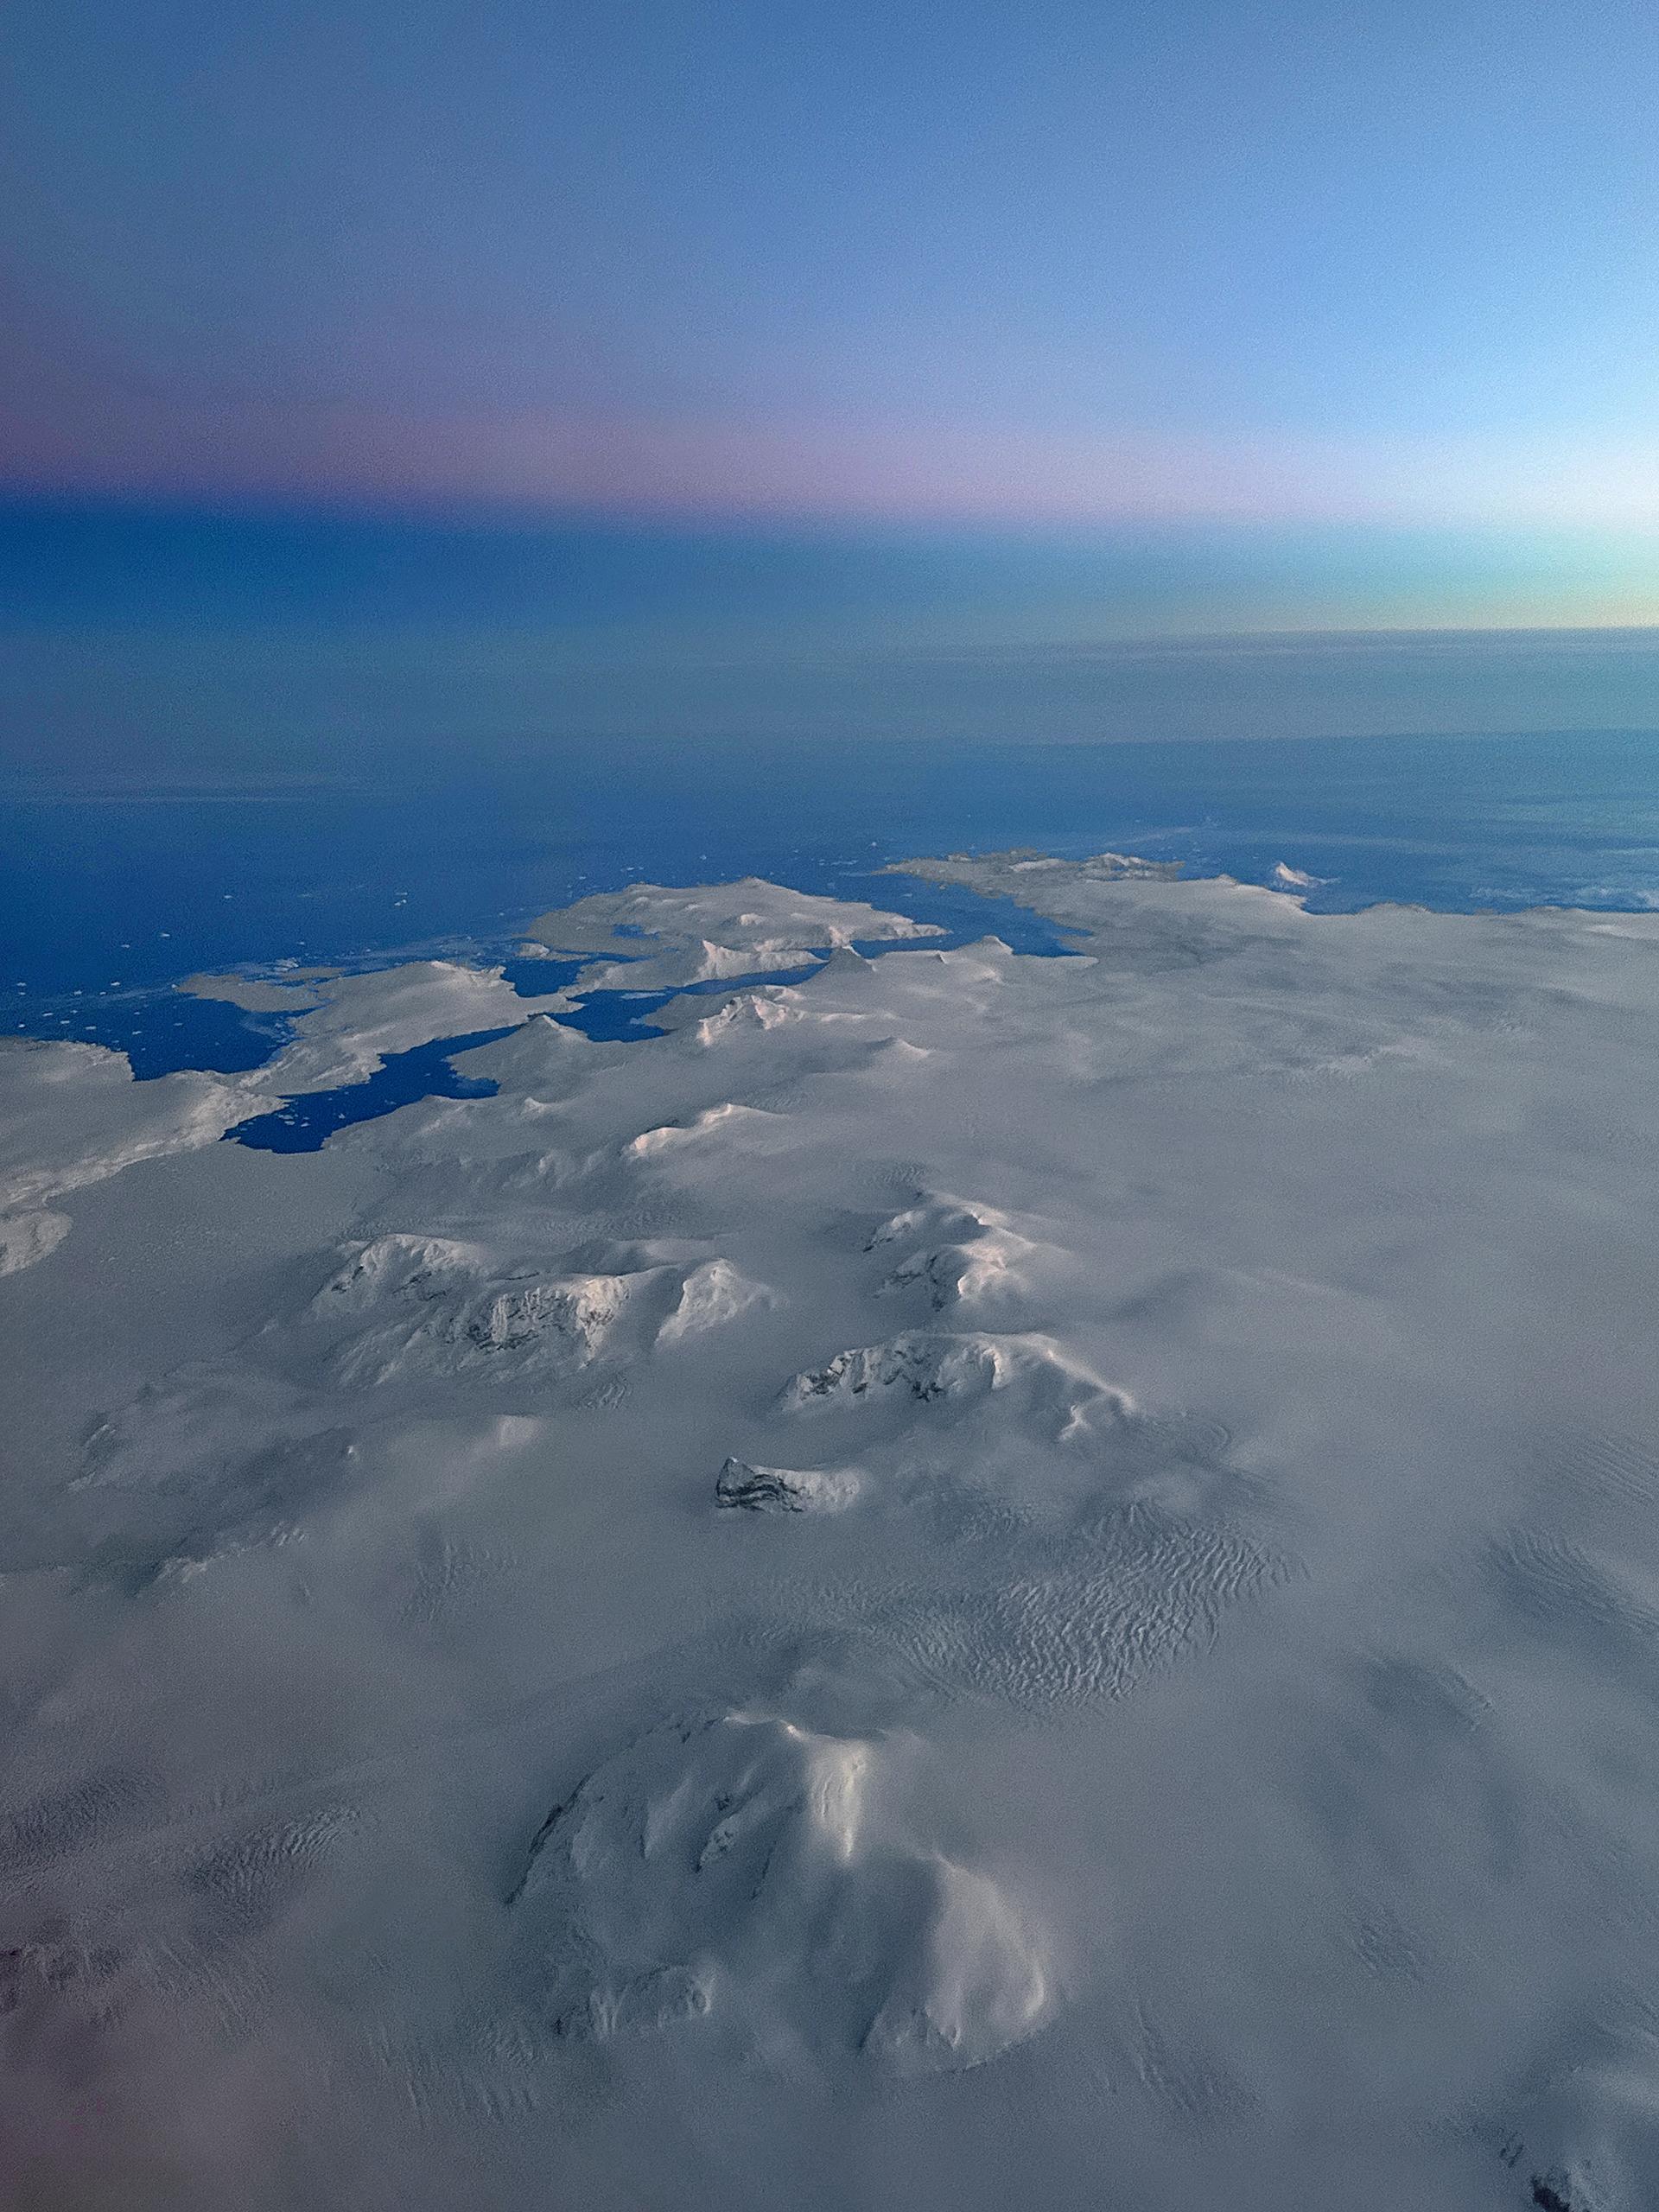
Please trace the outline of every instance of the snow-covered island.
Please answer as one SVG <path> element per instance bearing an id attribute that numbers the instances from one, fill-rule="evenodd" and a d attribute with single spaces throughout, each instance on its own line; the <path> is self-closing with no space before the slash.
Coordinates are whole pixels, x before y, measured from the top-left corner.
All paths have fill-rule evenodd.
<path id="1" fill-rule="evenodd" d="M 1308 914 L 1294 868 L 1272 889 L 1023 854 L 913 864 L 918 875 L 1019 900 L 1071 934 L 1066 957 L 940 945 L 909 918 L 759 884 L 617 893 L 539 920 L 536 940 L 586 962 L 577 987 L 679 988 L 647 1042 L 594 1043 L 492 970 L 437 961 L 376 975 L 192 984 L 292 1018 L 294 1039 L 264 1069 L 136 1084 L 121 1056 L 82 1045 L 0 1045 L 0 1300 L 10 1395 L 0 1520 L 6 1745 L 0 1828 L 0 2158 L 19 2203 L 275 2212 L 913 2207 L 913 2212 L 1636 2212 L 1659 2201 L 1659 1390 L 1654 1375 L 1659 1141 L 1659 916 Z M 217 1141 L 281 1098 L 369 1077 L 383 1053 L 496 1027 L 512 1033 L 461 1061 L 496 1095 L 425 1100 L 290 1155 Z"/>

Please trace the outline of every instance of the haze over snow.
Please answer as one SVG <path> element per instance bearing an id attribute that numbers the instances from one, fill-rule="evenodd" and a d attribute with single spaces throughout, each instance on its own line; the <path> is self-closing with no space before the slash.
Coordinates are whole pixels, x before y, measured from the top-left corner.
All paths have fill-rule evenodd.
<path id="1" fill-rule="evenodd" d="M 0 1541 L 10 1742 L 0 1848 L 9 2097 L 0 2144 L 42 2202 L 282 2207 L 999 2205 L 1635 2211 L 1659 2196 L 1659 1783 L 1651 1754 L 1659 1593 L 1659 1421 L 1650 1359 L 1659 917 L 1307 915 L 1298 893 L 1027 854 L 915 863 L 918 874 L 1016 899 L 1075 934 L 1069 957 L 940 945 L 905 918 L 754 883 L 597 897 L 535 925 L 590 989 L 731 981 L 664 1007 L 647 1042 L 594 1044 L 491 972 L 450 962 L 294 985 L 295 1042 L 253 1074 L 133 1083 L 121 1058 L 82 1045 L 5 1046 L 3 1313 L 16 1382 Z M 367 1077 L 385 1051 L 510 1024 L 461 1064 L 497 1095 L 427 1100 L 289 1155 L 215 1141 L 280 1096 Z"/>

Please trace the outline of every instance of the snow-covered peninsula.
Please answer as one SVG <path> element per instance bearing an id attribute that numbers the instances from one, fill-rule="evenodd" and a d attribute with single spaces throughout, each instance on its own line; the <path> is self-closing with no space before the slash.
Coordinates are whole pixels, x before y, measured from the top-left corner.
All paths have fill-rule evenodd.
<path id="1" fill-rule="evenodd" d="M 12 1395 L 0 1522 L 6 1752 L 0 1832 L 1 2148 L 20 2203 L 250 2212 L 847 2208 L 1634 2212 L 1659 2200 L 1659 1410 L 1653 1355 L 1659 1138 L 1659 916 L 1307 914 L 1290 868 L 1281 891 L 1019 854 L 913 864 L 916 874 L 1020 901 L 1071 935 L 1067 957 L 939 944 L 907 918 L 757 883 L 594 898 L 535 925 L 540 944 L 587 961 L 575 988 L 679 988 L 646 1042 L 594 1043 L 493 972 L 452 962 L 260 987 L 294 1039 L 264 1069 L 135 1084 L 122 1058 L 85 1045 L 0 1046 L 0 1295 Z M 496 1095 L 425 1100 L 291 1155 L 217 1141 L 283 1097 L 367 1077 L 384 1052 L 495 1027 L 512 1033 L 461 1059 Z M 819 959 L 802 982 L 742 981 Z"/>

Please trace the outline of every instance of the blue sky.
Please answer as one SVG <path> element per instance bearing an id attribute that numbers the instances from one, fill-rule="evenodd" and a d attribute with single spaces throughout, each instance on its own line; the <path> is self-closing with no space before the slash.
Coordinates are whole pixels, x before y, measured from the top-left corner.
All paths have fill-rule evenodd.
<path id="1" fill-rule="evenodd" d="M 841 3 L 547 6 L 543 0 L 11 0 L 0 124 L 0 488 L 219 501 L 503 503 L 607 512 L 1085 526 L 1135 521 L 1598 532 L 1643 537 L 1659 517 L 1659 438 L 1650 390 L 1659 311 L 1658 11 L 1623 0 L 1165 0 L 1165 5 Z"/>

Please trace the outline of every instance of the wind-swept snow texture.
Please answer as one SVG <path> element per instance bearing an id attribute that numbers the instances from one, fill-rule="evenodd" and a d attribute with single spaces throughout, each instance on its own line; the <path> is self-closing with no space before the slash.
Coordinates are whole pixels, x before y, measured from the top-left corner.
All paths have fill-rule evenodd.
<path id="1" fill-rule="evenodd" d="M 490 972 L 449 962 L 294 986 L 295 1041 L 265 1070 L 135 1084 L 120 1057 L 79 1045 L 0 1046 L 0 1306 L 10 1389 L 0 1532 L 6 1746 L 0 1832 L 0 2202 L 217 2212 L 1040 2208 L 1040 2212 L 1648 2212 L 1659 2200 L 1659 1421 L 1653 1253 L 1659 1207 L 1659 917 L 1307 915 L 1291 868 L 1269 889 L 1020 854 L 916 864 L 918 874 L 1021 901 L 1071 934 L 1071 957 L 940 947 L 904 918 L 753 883 L 593 899 L 537 926 L 595 982 L 695 982 L 642 1043 L 595 1044 Z M 422 1101 L 288 1156 L 215 1141 L 276 1096 L 358 1078 L 411 1041 L 514 1024 L 461 1063 L 496 1095 Z"/>

